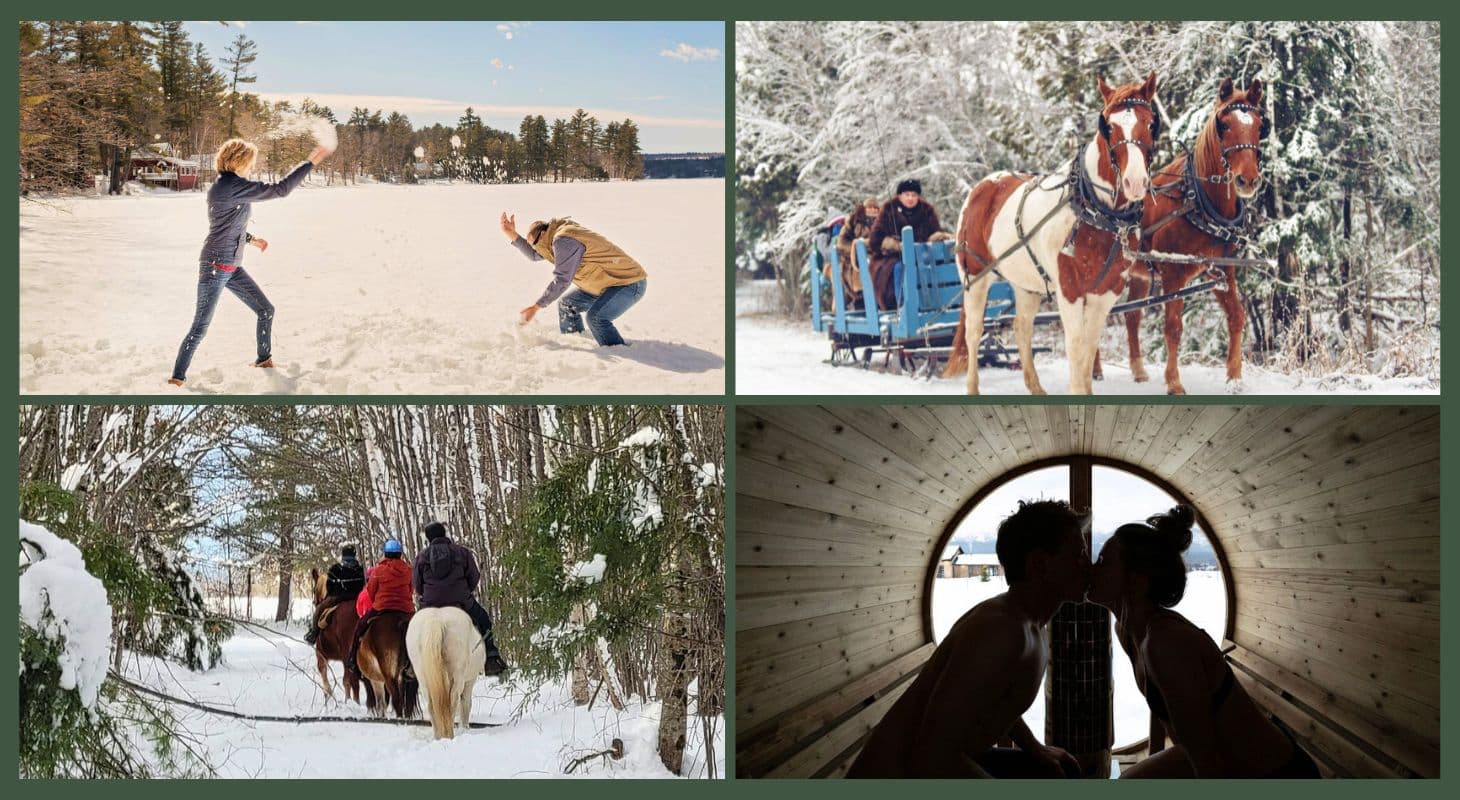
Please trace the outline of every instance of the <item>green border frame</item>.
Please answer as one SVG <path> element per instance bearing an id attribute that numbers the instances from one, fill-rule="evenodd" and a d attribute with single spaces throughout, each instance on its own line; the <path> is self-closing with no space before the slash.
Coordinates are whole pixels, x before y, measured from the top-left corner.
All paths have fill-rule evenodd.
<path id="1" fill-rule="evenodd" d="M 1201 6 L 1147 0 L 1118 4 L 1054 0 L 1033 8 L 938 2 L 911 6 L 854 0 L 789 3 L 746 0 L 694 6 L 662 0 L 636 0 L 615 4 L 561 0 L 546 13 L 448 0 L 423 8 L 381 2 L 323 5 L 302 9 L 295 3 L 259 0 L 242 9 L 220 10 L 219 16 L 244 16 L 260 19 L 468 19 L 527 17 L 591 20 L 721 20 L 726 22 L 726 199 L 725 394 L 718 396 L 587 395 L 527 397 L 481 396 L 224 396 L 185 399 L 187 404 L 287 403 L 354 404 L 374 403 L 717 404 L 726 405 L 727 593 L 733 598 L 735 589 L 734 546 L 736 472 L 735 417 L 739 404 L 769 405 L 840 404 L 1111 404 L 1371 405 L 1390 404 L 1430 405 L 1451 406 L 1442 396 L 1302 396 L 1099 396 L 1088 398 L 1007 396 L 974 398 L 880 395 L 824 397 L 735 395 L 734 278 L 734 25 L 736 20 L 921 18 L 926 19 L 986 19 L 1019 16 L 1028 19 L 1325 19 L 1451 19 L 1455 8 L 1404 0 L 1377 5 L 1349 0 L 1296 2 L 1282 5 L 1244 0 Z M 210 10 L 194 3 L 160 0 L 117 4 L 94 0 L 20 1 L 17 19 L 56 17 L 129 18 L 193 18 Z M 189 796 L 196 788 L 178 781 L 91 787 L 72 782 L 17 782 L 16 789 L 57 791 L 61 796 L 99 790 L 122 797 Z M 888 787 L 878 785 L 756 781 L 753 790 L 773 798 L 798 798 L 805 792 L 822 797 L 883 798 Z M 175 396 L 77 397 L 19 396 L 17 351 L 13 346 L 2 358 L 8 366 L 4 380 L 19 404 L 102 401 L 131 403 L 176 402 Z M 302 797 L 321 791 L 347 792 L 366 798 L 394 793 L 396 786 L 352 781 L 304 782 L 274 780 L 268 789 Z M 677 795 L 686 789 L 672 782 L 634 781 L 595 784 L 590 790 L 616 798 Z M 1062 790 L 1054 783 L 978 786 L 996 796 L 1054 797 Z M 732 665 L 727 683 L 726 775 L 734 776 L 735 691 Z M 1384 787 L 1405 797 L 1438 797 L 1447 778 L 1407 783 Z M 1082 785 L 1081 792 L 1150 797 L 1169 789 L 1096 783 Z M 1442 663 L 1449 664 L 1455 627 L 1453 595 L 1442 607 Z M 18 126 L 17 84 L 13 79 L 0 88 L 11 112 L 3 134 L 11 144 Z M 1363 798 L 1377 788 L 1365 782 L 1325 783 L 1326 795 Z M 696 784 L 696 790 L 722 798 L 751 787 L 746 780 Z M 1199 800 L 1225 795 L 1230 786 L 1200 782 L 1179 787 Z M 1443 692 L 1443 683 L 1460 668 L 1442 667 L 1442 720 L 1455 717 L 1455 691 Z M 209 785 L 224 798 L 259 791 L 236 780 Z M 1442 467 L 1460 444 L 1460 436 L 1442 424 Z M 734 665 L 734 602 L 727 602 L 727 663 Z M 1243 782 L 1242 790 L 1261 794 L 1282 790 L 1267 782 Z M 543 791 L 550 796 L 584 791 L 574 784 L 554 784 Z M 0 289 L 0 298 L 18 304 L 18 283 L 6 282 Z M 16 486 L 3 481 L 2 497 L 9 508 L 16 508 Z M 934 791 L 968 789 L 950 781 L 918 784 Z M 1453 570 L 1458 550 L 1451 546 L 1442 556 L 1442 570 Z M 441 784 L 446 791 L 472 791 L 469 781 L 457 780 Z M 2 732 L 8 759 L 14 759 L 14 728 Z M 1455 344 L 1456 333 L 1442 331 L 1442 350 Z M 13 472 L 16 452 L 6 449 L 2 460 Z M 1442 78 L 1455 72 L 1454 59 L 1444 59 Z M 7 706 L 15 701 L 14 685 L 7 676 Z M 1442 132 L 1446 151 L 1460 135 Z M 1454 516 L 1449 502 L 1442 502 L 1442 521 Z M 1447 763 L 1453 747 L 1446 747 L 1442 721 L 1442 752 Z M 15 629 L 8 627 L 5 648 L 13 647 Z M 1459 178 L 1452 174 L 1443 187 L 1453 190 Z M 1447 769 L 1452 784 L 1460 761 Z"/>

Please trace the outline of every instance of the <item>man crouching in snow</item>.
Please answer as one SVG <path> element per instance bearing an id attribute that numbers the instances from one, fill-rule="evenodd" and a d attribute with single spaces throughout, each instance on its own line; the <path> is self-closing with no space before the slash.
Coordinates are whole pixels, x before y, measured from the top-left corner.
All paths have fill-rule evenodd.
<path id="1" fill-rule="evenodd" d="M 500 225 L 509 242 L 532 261 L 551 260 L 554 265 L 553 280 L 536 303 L 522 310 L 520 316 L 522 325 L 530 322 L 538 311 L 559 298 L 560 332 L 577 333 L 584 331 L 583 312 L 587 312 L 587 327 L 599 345 L 606 346 L 627 344 L 612 323 L 643 297 L 647 283 L 645 270 L 640 264 L 607 239 L 567 218 L 531 222 L 526 239 L 517 233 L 514 217 L 502 212 Z M 564 295 L 570 283 L 577 287 Z"/>

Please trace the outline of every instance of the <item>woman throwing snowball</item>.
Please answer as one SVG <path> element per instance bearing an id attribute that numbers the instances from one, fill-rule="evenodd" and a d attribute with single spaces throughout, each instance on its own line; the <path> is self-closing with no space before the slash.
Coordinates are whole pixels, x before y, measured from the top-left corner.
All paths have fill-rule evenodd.
<path id="1" fill-rule="evenodd" d="M 256 162 L 258 149 L 255 144 L 236 138 L 224 142 L 214 159 L 219 178 L 208 191 L 209 231 L 200 255 L 195 313 L 191 327 L 180 346 L 169 385 L 182 386 L 195 351 L 208 329 L 221 293 L 227 288 L 257 315 L 255 367 L 272 368 L 271 335 L 274 307 L 242 266 L 243 250 L 247 244 L 266 252 L 268 240 L 253 236 L 246 230 L 253 202 L 285 197 L 304 180 L 313 167 L 329 155 L 333 149 L 318 145 L 310 154 L 309 158 L 277 183 L 270 184 L 246 179 Z"/>
<path id="2" fill-rule="evenodd" d="M 645 269 L 622 250 L 602 236 L 565 217 L 531 223 L 525 239 L 515 229 L 515 217 L 502 212 L 500 227 L 510 243 L 532 261 L 549 260 L 554 264 L 553 280 L 535 303 L 519 312 L 522 325 L 530 322 L 538 311 L 559 298 L 560 332 L 576 333 L 584 331 L 583 312 L 587 313 L 587 328 L 600 346 L 627 345 L 612 322 L 643 298 L 647 283 Z M 576 287 L 565 295 L 570 283 Z"/>

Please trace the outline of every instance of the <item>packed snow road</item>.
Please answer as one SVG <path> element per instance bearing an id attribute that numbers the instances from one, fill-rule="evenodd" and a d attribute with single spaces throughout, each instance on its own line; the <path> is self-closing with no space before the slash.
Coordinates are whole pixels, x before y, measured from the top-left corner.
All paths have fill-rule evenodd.
<path id="1" fill-rule="evenodd" d="M 266 254 L 249 248 L 243 263 L 276 308 L 273 370 L 254 369 L 254 315 L 226 292 L 181 391 L 165 384 L 194 312 L 198 253 L 207 227 L 202 193 L 151 192 L 138 196 L 22 199 L 20 211 L 20 391 L 30 394 L 296 393 L 301 394 L 720 394 L 724 389 L 724 181 L 719 179 L 516 185 L 324 186 L 307 184 L 287 198 L 255 204 L 250 231 L 270 241 Z M 552 274 L 546 262 L 530 262 L 508 245 L 497 225 L 501 211 L 515 214 L 520 231 L 533 219 L 567 215 L 609 238 L 647 268 L 646 296 L 616 322 L 630 348 L 600 348 L 586 335 L 559 335 L 556 305 L 519 327 L 518 312 L 539 298 Z"/>

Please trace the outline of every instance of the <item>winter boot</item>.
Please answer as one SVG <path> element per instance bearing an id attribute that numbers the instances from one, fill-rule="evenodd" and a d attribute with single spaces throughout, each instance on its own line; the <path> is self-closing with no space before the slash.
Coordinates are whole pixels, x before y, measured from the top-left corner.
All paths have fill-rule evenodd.
<path id="1" fill-rule="evenodd" d="M 319 634 L 319 630 L 316 625 L 312 625 L 303 637 L 305 642 L 312 646 L 316 644 Z"/>
<path id="2" fill-rule="evenodd" d="M 486 656 L 484 667 L 484 674 L 489 677 L 497 676 L 507 671 L 508 667 L 502 658 L 499 653 L 493 653 Z"/>
<path id="3" fill-rule="evenodd" d="M 271 357 L 259 362 L 255 362 L 252 366 L 259 368 L 274 368 L 275 366 Z"/>
<path id="4" fill-rule="evenodd" d="M 184 385 L 184 381 L 180 379 L 173 378 L 169 378 L 167 381 L 168 384 L 174 386 L 181 387 Z"/>

